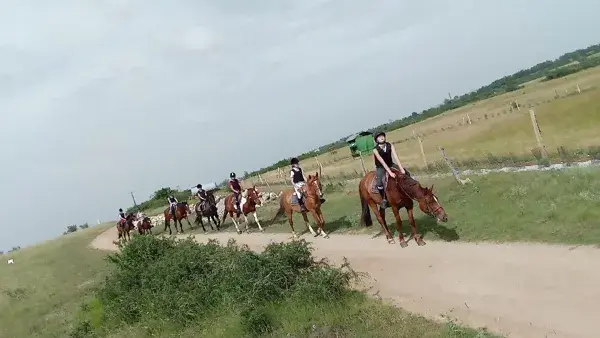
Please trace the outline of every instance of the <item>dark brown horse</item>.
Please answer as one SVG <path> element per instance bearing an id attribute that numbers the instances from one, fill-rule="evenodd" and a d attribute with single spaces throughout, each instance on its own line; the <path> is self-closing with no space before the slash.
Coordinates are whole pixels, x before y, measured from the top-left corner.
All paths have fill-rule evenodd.
<path id="1" fill-rule="evenodd" d="M 208 219 L 208 223 L 211 229 L 214 230 L 211 221 L 215 223 L 217 230 L 220 230 L 220 220 L 218 214 L 218 210 L 216 205 L 216 201 L 214 195 L 211 191 L 207 191 L 206 194 L 207 198 L 205 202 L 200 202 L 196 203 L 194 209 L 196 213 L 196 218 L 194 223 L 201 225 L 204 232 L 206 232 L 203 222 L 202 218 L 205 217 Z"/>
<path id="2" fill-rule="evenodd" d="M 141 235 L 152 234 L 152 226 L 150 218 L 141 212 L 137 214 L 137 218 L 136 222 L 138 233 Z"/>
<path id="3" fill-rule="evenodd" d="M 307 179 L 307 183 L 302 187 L 302 191 L 306 208 L 312 215 L 313 218 L 318 226 L 318 232 L 314 231 L 308 220 L 307 212 L 302 212 L 296 195 L 294 190 L 284 191 L 280 197 L 280 208 L 273 220 L 274 221 L 285 213 L 286 214 L 294 237 L 298 237 L 293 226 L 293 213 L 296 212 L 301 213 L 305 223 L 310 232 L 316 237 L 320 234 L 325 238 L 329 238 L 328 237 L 324 230 L 324 218 L 321 209 L 322 187 L 318 172 L 314 176 L 309 175 Z"/>
<path id="4" fill-rule="evenodd" d="M 417 201 L 421 210 L 425 213 L 436 218 L 438 222 L 447 222 L 448 217 L 433 191 L 433 185 L 431 188 L 423 187 L 415 180 L 407 175 L 402 175 L 397 169 L 392 169 L 397 178 L 386 177 L 384 181 L 385 191 L 386 197 L 391 207 L 396 220 L 396 227 L 398 231 L 400 244 L 403 248 L 407 246 L 407 242 L 404 238 L 402 230 L 402 220 L 399 213 L 399 209 L 406 208 L 408 213 L 408 217 L 412 230 L 412 236 L 420 247 L 426 244 L 417 232 L 416 225 L 413 213 L 413 200 Z M 371 171 L 365 175 L 359 184 L 359 192 L 362 209 L 361 223 L 371 227 L 372 223 L 371 215 L 368 207 L 374 212 L 385 233 L 388 243 L 394 244 L 394 240 L 385 220 L 385 210 L 379 208 L 379 204 L 382 199 L 375 186 L 375 172 Z"/>
<path id="5" fill-rule="evenodd" d="M 176 230 L 178 234 L 183 232 L 183 228 L 181 220 L 185 219 L 192 229 L 192 226 L 188 218 L 188 216 L 191 212 L 187 201 L 183 201 L 185 202 L 180 202 L 176 204 L 175 210 L 175 214 L 174 221 Z M 172 235 L 170 224 L 170 220 L 173 218 L 170 212 L 170 206 L 164 210 L 165 226 L 164 230 L 166 233 L 167 227 L 169 230 L 169 235 Z M 178 222 L 181 230 L 180 232 L 177 227 Z"/>
<path id="6" fill-rule="evenodd" d="M 242 232 L 239 227 L 239 220 L 240 216 L 244 217 L 246 225 L 246 232 L 249 232 L 249 223 L 247 217 L 248 214 L 253 213 L 256 222 L 261 232 L 264 231 L 259 221 L 256 210 L 256 207 L 261 205 L 260 195 L 255 185 L 254 187 L 244 190 L 244 191 L 241 197 L 240 206 L 242 213 L 238 214 L 235 206 L 233 193 L 225 197 L 224 202 L 224 211 L 221 223 L 225 221 L 227 214 L 231 217 L 238 233 L 241 234 Z"/>
<path id="7" fill-rule="evenodd" d="M 132 214 L 127 214 L 124 222 L 117 222 L 118 238 L 119 243 L 121 240 L 125 241 L 125 242 L 130 240 L 130 231 L 135 228 L 133 223 L 134 215 Z"/>

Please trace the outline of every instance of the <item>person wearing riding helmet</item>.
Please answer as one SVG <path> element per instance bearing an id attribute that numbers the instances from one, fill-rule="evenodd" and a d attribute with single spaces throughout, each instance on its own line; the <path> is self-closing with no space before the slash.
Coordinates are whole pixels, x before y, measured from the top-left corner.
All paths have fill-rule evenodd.
<path id="1" fill-rule="evenodd" d="M 205 190 L 203 189 L 201 184 L 197 184 L 196 188 L 198 189 L 196 193 L 196 195 L 198 198 L 200 202 L 201 210 L 204 210 L 205 206 L 205 202 L 207 201 L 207 195 Z"/>
<path id="2" fill-rule="evenodd" d="M 124 213 L 122 208 L 120 208 L 119 211 L 119 222 L 120 224 L 124 224 L 126 221 L 126 217 L 125 213 Z"/>
<path id="3" fill-rule="evenodd" d="M 395 178 L 396 174 L 391 169 L 393 168 L 399 170 L 401 174 L 406 174 L 406 172 L 399 160 L 394 146 L 390 143 L 386 141 L 386 136 L 385 132 L 381 131 L 376 133 L 374 137 L 376 144 L 376 146 L 373 151 L 376 170 L 376 186 L 378 191 L 381 196 L 382 200 L 380 203 L 380 208 L 386 208 L 388 205 L 385 194 L 385 189 L 383 182 L 386 172 L 390 177 Z"/>
<path id="4" fill-rule="evenodd" d="M 240 197 L 242 189 L 240 181 L 236 178 L 236 174 L 233 172 L 230 173 L 230 178 L 228 184 L 229 188 L 233 191 L 234 195 L 234 203 L 236 208 L 236 212 L 241 215 L 240 201 Z"/>
<path id="5" fill-rule="evenodd" d="M 170 208 L 170 214 L 173 216 L 175 216 L 176 208 L 178 201 L 173 195 L 171 195 L 168 197 L 168 201 Z"/>
<path id="6" fill-rule="evenodd" d="M 306 207 L 304 203 L 302 189 L 306 183 L 306 178 L 305 178 L 302 170 L 299 165 L 299 160 L 296 158 L 292 158 L 291 161 L 290 180 L 294 189 L 302 212 L 307 211 Z"/>

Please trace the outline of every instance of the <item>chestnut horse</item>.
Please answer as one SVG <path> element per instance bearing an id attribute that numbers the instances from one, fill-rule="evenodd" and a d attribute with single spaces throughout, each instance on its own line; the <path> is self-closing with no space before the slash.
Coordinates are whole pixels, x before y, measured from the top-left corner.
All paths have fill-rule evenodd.
<path id="1" fill-rule="evenodd" d="M 120 240 L 126 241 L 130 240 L 130 232 L 134 227 L 133 221 L 134 217 L 133 214 L 127 214 L 124 222 L 117 222 L 118 237 L 118 241 L 122 241 Z"/>
<path id="2" fill-rule="evenodd" d="M 436 218 L 438 222 L 447 222 L 448 217 L 433 191 L 433 186 L 430 188 L 423 188 L 418 182 L 408 175 L 402 175 L 397 169 L 392 169 L 397 177 L 392 179 L 388 174 L 384 182 L 386 196 L 396 220 L 396 228 L 398 229 L 400 246 L 404 248 L 408 245 L 402 232 L 402 220 L 399 213 L 399 209 L 406 208 L 408 213 L 408 217 L 412 230 L 412 236 L 420 247 L 426 244 L 417 232 L 416 225 L 413 213 L 413 200 L 417 201 L 421 210 L 425 213 Z M 375 172 L 371 171 L 364 176 L 359 184 L 359 192 L 362 209 L 361 223 L 371 227 L 372 223 L 371 215 L 368 207 L 374 212 L 385 233 L 388 243 L 394 244 L 394 240 L 385 220 L 385 210 L 378 207 L 382 199 L 375 186 Z"/>
<path id="3" fill-rule="evenodd" d="M 328 237 L 324 230 L 324 218 L 321 210 L 322 198 L 322 187 L 318 172 L 314 176 L 309 175 L 307 179 L 307 183 L 303 186 L 302 191 L 306 209 L 311 213 L 313 218 L 318 226 L 318 232 L 315 232 L 309 222 L 306 212 L 302 212 L 296 195 L 294 190 L 288 190 L 282 193 L 280 197 L 280 207 L 273 220 L 274 221 L 285 213 L 287 216 L 294 238 L 298 238 L 293 226 L 293 213 L 296 212 L 301 213 L 308 230 L 316 237 L 320 234 L 325 238 L 329 238 Z"/>
<path id="4" fill-rule="evenodd" d="M 261 200 L 257 188 L 256 186 L 244 190 L 242 194 L 240 203 L 241 215 L 244 217 L 246 226 L 246 232 L 249 232 L 249 223 L 247 217 L 248 214 L 253 213 L 256 222 L 261 232 L 264 231 L 259 221 L 256 210 L 256 206 L 261 206 Z M 239 228 L 238 224 L 240 216 L 237 212 L 234 201 L 234 197 L 233 193 L 226 196 L 224 200 L 224 211 L 221 223 L 224 223 L 226 218 L 227 214 L 231 217 L 238 233 L 241 234 L 242 232 Z"/>
<path id="5" fill-rule="evenodd" d="M 201 202 L 196 203 L 194 209 L 197 215 L 194 223 L 201 225 L 204 232 L 206 232 L 203 222 L 202 218 L 205 217 L 208 219 L 208 223 L 212 231 L 214 229 L 211 223 L 211 219 L 215 223 L 217 230 L 220 230 L 220 220 L 218 214 L 218 210 L 216 205 L 216 201 L 214 195 L 211 190 L 206 192 L 207 199 L 204 203 L 204 207 Z"/>
<path id="6" fill-rule="evenodd" d="M 183 233 L 183 226 L 181 220 L 185 219 L 192 229 L 192 226 L 188 218 L 188 216 L 191 212 L 187 201 L 177 203 L 175 210 L 175 216 L 174 218 L 175 228 L 178 234 Z M 167 227 L 169 230 L 169 235 L 172 235 L 172 233 L 170 225 L 170 221 L 172 217 L 170 213 L 170 206 L 164 210 L 165 226 L 164 230 L 166 233 Z M 180 229 L 181 227 L 181 232 L 177 229 L 177 223 L 179 223 Z"/>

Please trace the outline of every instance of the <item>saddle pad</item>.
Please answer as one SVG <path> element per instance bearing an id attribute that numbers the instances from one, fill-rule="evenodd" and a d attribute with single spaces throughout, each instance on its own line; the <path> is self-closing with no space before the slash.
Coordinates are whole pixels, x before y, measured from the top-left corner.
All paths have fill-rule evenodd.
<path id="1" fill-rule="evenodd" d="M 371 192 L 377 194 L 379 193 L 379 190 L 377 188 L 377 181 L 378 180 L 374 179 L 371 188 Z M 383 186 L 386 187 L 387 187 L 388 177 L 388 175 L 384 175 L 386 176 L 383 179 Z"/>
<path id="2" fill-rule="evenodd" d="M 290 204 L 293 205 L 299 205 L 299 203 L 297 195 L 294 192 L 290 197 Z"/>
<path id="3" fill-rule="evenodd" d="M 405 176 L 400 182 L 403 189 L 406 193 L 413 190 L 411 188 L 415 185 L 419 184 L 418 183 L 414 178 Z M 371 192 L 374 193 L 380 193 L 377 189 L 376 180 L 373 180 L 373 183 L 371 187 Z M 383 179 L 383 183 L 384 187 L 387 187 L 388 181 L 388 176 L 386 175 L 387 176 Z"/>

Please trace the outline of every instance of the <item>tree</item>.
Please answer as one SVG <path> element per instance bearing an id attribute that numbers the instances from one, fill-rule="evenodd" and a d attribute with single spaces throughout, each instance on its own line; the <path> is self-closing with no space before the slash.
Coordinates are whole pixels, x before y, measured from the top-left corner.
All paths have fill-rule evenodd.
<path id="1" fill-rule="evenodd" d="M 65 235 L 71 233 L 76 232 L 78 229 L 77 225 L 69 225 L 68 227 L 67 225 L 67 229 L 64 233 L 63 231 L 63 235 Z"/>
<path id="2" fill-rule="evenodd" d="M 89 227 L 88 223 L 83 223 L 85 224 L 79 225 L 80 230 L 81 229 L 85 229 L 89 228 Z"/>
<path id="3" fill-rule="evenodd" d="M 13 252 L 18 250 L 22 247 L 18 246 L 14 246 L 16 247 L 12 247 L 8 252 Z"/>

